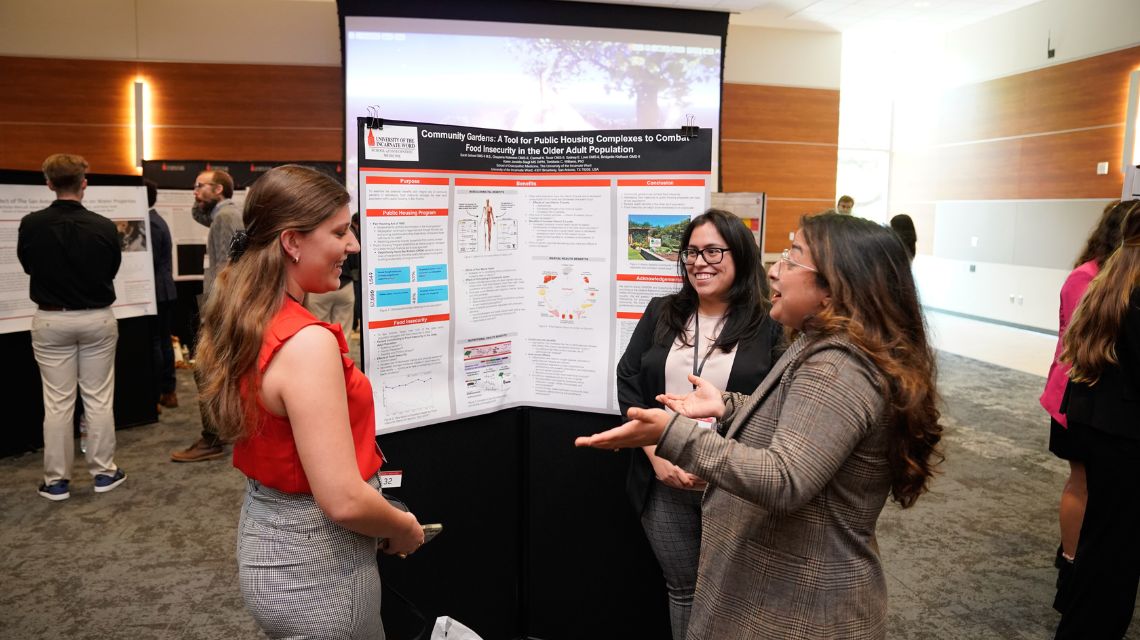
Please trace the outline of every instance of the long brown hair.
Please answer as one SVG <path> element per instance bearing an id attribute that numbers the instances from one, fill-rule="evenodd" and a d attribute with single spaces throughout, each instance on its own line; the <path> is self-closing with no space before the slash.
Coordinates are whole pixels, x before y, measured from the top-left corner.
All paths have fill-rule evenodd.
<path id="1" fill-rule="evenodd" d="M 802 218 L 801 227 L 817 269 L 818 284 L 830 291 L 830 303 L 804 325 L 805 332 L 820 335 L 844 334 L 877 367 L 888 412 L 889 436 L 888 460 L 892 479 L 891 497 L 906 509 L 928 488 L 928 483 L 942 457 L 937 448 L 942 432 L 936 387 L 936 367 L 907 253 L 892 230 L 869 221 L 848 215 L 824 214 Z"/>
<path id="2" fill-rule="evenodd" d="M 232 260 L 220 273 L 203 312 L 197 355 L 196 376 L 205 413 L 223 439 L 232 440 L 250 435 L 257 427 L 255 408 L 260 379 L 257 363 L 265 327 L 282 306 L 285 294 L 286 255 L 279 239 L 286 229 L 308 234 L 349 202 L 349 195 L 343 186 L 321 172 L 297 165 L 286 165 L 269 170 L 253 184 L 245 201 L 243 219 L 248 240 L 244 253 Z"/>
<path id="3" fill-rule="evenodd" d="M 1073 381 L 1092 385 L 1096 383 L 1105 369 L 1118 363 L 1115 347 L 1122 323 L 1127 313 L 1131 294 L 1140 283 L 1140 199 L 1123 202 L 1118 206 L 1130 205 L 1129 211 L 1123 221 L 1121 229 L 1121 243 L 1105 262 L 1103 267 L 1090 284 L 1074 313 L 1072 320 L 1064 336 L 1061 360 L 1071 365 L 1069 376 Z"/>
<path id="4" fill-rule="evenodd" d="M 1073 267 L 1075 268 L 1089 261 L 1095 261 L 1098 267 L 1103 267 L 1105 261 L 1112 252 L 1120 245 L 1122 221 L 1130 211 L 1136 208 L 1140 201 L 1132 200 L 1122 202 L 1118 200 L 1109 203 L 1104 209 L 1100 219 L 1087 240 L 1085 246 Z"/>

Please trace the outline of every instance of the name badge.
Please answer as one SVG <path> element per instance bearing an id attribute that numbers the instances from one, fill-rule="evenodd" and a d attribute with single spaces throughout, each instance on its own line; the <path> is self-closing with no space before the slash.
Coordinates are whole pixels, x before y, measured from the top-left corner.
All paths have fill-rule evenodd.
<path id="1" fill-rule="evenodd" d="M 380 479 L 380 483 L 381 489 L 397 488 L 401 486 L 402 482 L 402 471 L 382 471 L 379 473 Z"/>

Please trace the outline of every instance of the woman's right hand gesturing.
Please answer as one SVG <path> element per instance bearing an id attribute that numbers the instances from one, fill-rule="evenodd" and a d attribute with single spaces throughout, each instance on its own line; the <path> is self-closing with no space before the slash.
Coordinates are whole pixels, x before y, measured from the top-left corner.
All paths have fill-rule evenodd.
<path id="1" fill-rule="evenodd" d="M 687 379 L 694 385 L 694 390 L 690 393 L 682 395 L 672 394 L 660 394 L 655 399 L 673 411 L 687 417 L 695 419 L 712 417 L 719 419 L 724 416 L 725 407 L 720 390 L 710 383 L 697 376 L 690 374 Z"/>

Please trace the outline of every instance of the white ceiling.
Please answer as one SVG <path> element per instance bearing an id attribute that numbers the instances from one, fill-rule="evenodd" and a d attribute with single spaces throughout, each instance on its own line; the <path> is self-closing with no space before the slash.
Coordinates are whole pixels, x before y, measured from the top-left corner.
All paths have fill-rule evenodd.
<path id="1" fill-rule="evenodd" d="M 732 12 L 731 24 L 736 25 L 794 29 L 808 29 L 840 32 L 873 28 L 917 29 L 940 31 L 954 30 L 1041 1 L 1035 0 L 588 0 L 618 4 L 630 4 Z"/>

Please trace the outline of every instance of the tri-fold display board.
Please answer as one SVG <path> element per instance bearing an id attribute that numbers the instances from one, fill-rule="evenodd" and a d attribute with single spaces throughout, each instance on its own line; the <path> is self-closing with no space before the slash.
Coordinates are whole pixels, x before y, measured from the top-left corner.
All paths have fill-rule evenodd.
<path id="1" fill-rule="evenodd" d="M 521 405 L 617 413 L 614 368 L 650 298 L 676 291 L 682 282 L 677 266 L 681 232 L 691 219 L 708 208 L 712 183 L 710 130 L 648 130 L 528 132 L 360 118 L 357 123 L 359 147 L 359 205 L 362 221 L 362 243 L 365 370 L 374 384 L 379 434 Z"/>

